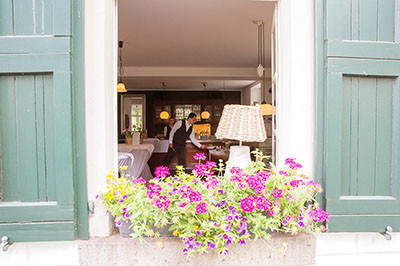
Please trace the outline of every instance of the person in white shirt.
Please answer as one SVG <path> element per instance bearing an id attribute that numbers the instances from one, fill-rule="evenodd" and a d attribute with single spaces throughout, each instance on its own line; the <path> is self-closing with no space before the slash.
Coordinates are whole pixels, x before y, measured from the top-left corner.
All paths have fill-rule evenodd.
<path id="1" fill-rule="evenodd" d="M 170 133 L 173 127 L 175 121 L 173 117 L 170 117 L 169 120 L 169 124 L 164 127 L 164 137 L 167 139 L 169 139 Z"/>
<path id="2" fill-rule="evenodd" d="M 205 149 L 205 145 L 201 145 L 198 141 L 194 136 L 193 128 L 193 124 L 196 122 L 197 118 L 195 113 L 190 113 L 187 119 L 178 121 L 175 123 L 170 133 L 169 140 L 169 147 L 168 152 L 161 165 L 168 166 L 171 160 L 178 154 L 178 165 L 182 165 L 182 166 L 186 167 L 186 162 L 185 158 L 186 152 L 186 140 L 189 138 L 194 145 L 201 149 Z"/>

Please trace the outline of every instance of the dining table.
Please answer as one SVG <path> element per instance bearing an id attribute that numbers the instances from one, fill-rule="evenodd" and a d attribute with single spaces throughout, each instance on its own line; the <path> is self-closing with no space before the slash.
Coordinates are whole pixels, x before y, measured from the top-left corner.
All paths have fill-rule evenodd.
<path id="1" fill-rule="evenodd" d="M 148 162 L 155 148 L 153 144 L 147 143 L 135 145 L 122 144 L 118 144 L 118 153 L 131 153 L 134 159 L 130 167 L 128 164 L 128 168 L 126 171 L 126 175 L 128 175 L 128 178 L 137 178 L 141 177 L 147 181 L 153 178 Z"/>

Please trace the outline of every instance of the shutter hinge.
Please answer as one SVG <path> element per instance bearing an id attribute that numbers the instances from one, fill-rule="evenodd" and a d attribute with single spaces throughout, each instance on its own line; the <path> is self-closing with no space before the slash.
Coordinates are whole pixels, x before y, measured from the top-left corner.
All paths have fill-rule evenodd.
<path id="1" fill-rule="evenodd" d="M 8 248 L 13 244 L 8 242 L 8 238 L 7 236 L 3 236 L 1 239 L 1 244 L 3 253 L 4 251 L 5 253 L 8 249 Z"/>
<path id="2" fill-rule="evenodd" d="M 92 201 L 88 201 L 88 211 L 89 215 L 94 215 L 94 202 Z"/>

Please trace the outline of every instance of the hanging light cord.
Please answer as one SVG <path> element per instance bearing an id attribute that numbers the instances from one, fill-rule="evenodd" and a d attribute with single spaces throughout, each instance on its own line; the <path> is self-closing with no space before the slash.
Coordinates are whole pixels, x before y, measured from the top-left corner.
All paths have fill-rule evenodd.
<path id="1" fill-rule="evenodd" d="M 119 41 L 119 65 L 120 83 L 122 83 L 122 75 L 124 75 L 124 71 L 122 61 L 122 55 L 123 41 Z"/>

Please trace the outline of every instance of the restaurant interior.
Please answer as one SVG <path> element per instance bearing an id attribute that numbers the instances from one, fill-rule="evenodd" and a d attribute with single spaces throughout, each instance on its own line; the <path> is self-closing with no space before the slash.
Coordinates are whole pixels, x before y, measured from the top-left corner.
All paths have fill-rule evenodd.
<path id="1" fill-rule="evenodd" d="M 168 1 L 156 0 L 150 1 L 128 0 L 120 0 L 118 16 L 118 136 L 119 165 L 128 165 L 128 174 L 137 177 L 141 176 L 147 180 L 153 177 L 155 168 L 161 165 L 168 151 L 169 141 L 165 133 L 171 118 L 174 122 L 186 119 L 190 112 L 196 113 L 197 120 L 193 127 L 194 137 L 207 148 L 201 149 L 197 147 L 188 139 L 186 143 L 186 169 L 191 170 L 198 161 L 192 158 L 197 152 L 203 152 L 210 161 L 229 160 L 229 146 L 238 145 L 239 141 L 232 139 L 220 139 L 215 136 L 225 105 L 261 106 L 267 139 L 262 142 L 242 142 L 252 150 L 259 148 L 273 160 L 273 131 L 276 113 L 274 87 L 271 81 L 271 32 L 275 3 L 266 1 L 221 0 L 187 1 L 172 0 Z M 172 170 L 176 168 L 177 160 L 175 157 L 168 166 Z"/>

